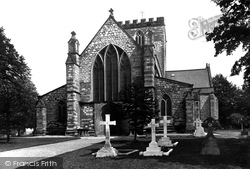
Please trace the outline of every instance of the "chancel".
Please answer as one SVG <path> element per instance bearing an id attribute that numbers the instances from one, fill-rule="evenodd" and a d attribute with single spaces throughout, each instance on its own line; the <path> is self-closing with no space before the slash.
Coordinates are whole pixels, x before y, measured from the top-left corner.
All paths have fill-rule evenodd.
<path id="1" fill-rule="evenodd" d="M 83 51 L 79 51 L 80 42 L 77 38 L 77 32 L 72 32 L 71 37 L 68 42 L 68 52 L 63 56 L 54 56 L 57 57 L 65 57 L 66 72 L 65 77 L 66 84 L 55 89 L 39 97 L 36 111 L 37 117 L 37 134 L 51 134 L 52 131 L 59 131 L 64 134 L 69 135 L 75 135 L 77 127 L 84 128 L 88 128 L 89 135 L 97 136 L 101 135 L 105 135 L 104 126 L 100 126 L 100 121 L 103 121 L 106 114 L 110 114 L 111 121 L 116 121 L 116 125 L 110 127 L 110 135 L 126 135 L 130 134 L 128 120 L 121 118 L 117 110 L 117 104 L 120 100 L 120 93 L 128 85 L 137 80 L 143 81 L 144 86 L 152 90 L 160 109 L 159 116 L 167 116 L 172 119 L 173 124 L 168 124 L 184 131 L 195 131 L 194 122 L 196 118 L 196 111 L 199 112 L 199 117 L 202 121 L 210 116 L 218 120 L 218 103 L 214 91 L 211 75 L 210 65 L 208 63 L 205 68 L 200 69 L 182 70 L 167 70 L 167 35 L 165 27 L 165 18 L 161 17 L 121 22 L 118 22 L 115 18 L 115 13 L 113 9 L 109 9 L 109 15 L 101 27 L 94 27 L 92 28 L 98 30 Z M 197 109 L 195 107 L 195 103 L 199 103 Z M 178 62 L 170 64 L 180 64 Z"/>

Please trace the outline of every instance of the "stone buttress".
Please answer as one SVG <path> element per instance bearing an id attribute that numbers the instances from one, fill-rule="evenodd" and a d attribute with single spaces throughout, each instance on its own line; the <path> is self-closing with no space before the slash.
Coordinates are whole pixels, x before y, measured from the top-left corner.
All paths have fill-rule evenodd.
<path id="1" fill-rule="evenodd" d="M 80 100 L 79 83 L 79 43 L 75 36 L 75 32 L 71 32 L 72 36 L 68 43 L 68 57 L 66 63 L 66 70 L 67 90 L 67 115 L 68 113 L 66 135 L 73 135 L 77 132 L 76 129 L 78 125 L 79 127 L 80 120 L 79 115 L 80 117 L 80 111 L 79 102 Z"/>

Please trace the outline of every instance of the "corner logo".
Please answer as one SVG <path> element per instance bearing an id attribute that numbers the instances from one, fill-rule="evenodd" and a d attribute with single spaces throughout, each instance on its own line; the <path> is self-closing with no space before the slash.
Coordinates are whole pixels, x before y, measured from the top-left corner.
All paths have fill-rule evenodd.
<path id="1" fill-rule="evenodd" d="M 214 28 L 218 25 L 218 19 L 223 15 L 218 15 L 207 19 L 201 18 L 203 17 L 194 18 L 190 19 L 188 23 L 190 28 L 192 28 L 188 33 L 188 37 L 193 40 L 197 39 L 206 35 L 205 34 L 207 31 L 208 33 L 212 32 Z"/>

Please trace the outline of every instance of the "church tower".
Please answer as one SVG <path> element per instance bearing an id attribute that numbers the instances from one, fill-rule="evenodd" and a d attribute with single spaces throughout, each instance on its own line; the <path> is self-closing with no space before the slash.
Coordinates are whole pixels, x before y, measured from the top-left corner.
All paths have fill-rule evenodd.
<path id="1" fill-rule="evenodd" d="M 66 88 L 67 94 L 67 118 L 68 116 L 66 133 L 68 135 L 73 135 L 76 133 L 76 129 L 77 127 L 80 123 L 80 113 L 79 102 L 80 98 L 79 87 L 79 41 L 75 38 L 76 32 L 71 32 L 72 36 L 70 40 L 68 42 L 68 57 L 66 63 L 66 75 L 67 85 L 66 83 L 67 89 Z"/>

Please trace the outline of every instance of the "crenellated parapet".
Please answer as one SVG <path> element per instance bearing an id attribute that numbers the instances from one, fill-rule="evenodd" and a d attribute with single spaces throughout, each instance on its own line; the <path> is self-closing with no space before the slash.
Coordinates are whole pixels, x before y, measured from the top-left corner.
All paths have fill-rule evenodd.
<path id="1" fill-rule="evenodd" d="M 157 17 L 155 21 L 154 18 L 149 18 L 148 21 L 145 19 L 141 19 L 138 23 L 138 19 L 133 20 L 132 22 L 129 20 L 125 21 L 125 23 L 121 22 L 117 22 L 125 29 L 139 28 L 143 27 L 156 26 L 165 26 L 164 19 L 164 17 Z"/>

